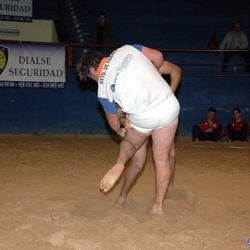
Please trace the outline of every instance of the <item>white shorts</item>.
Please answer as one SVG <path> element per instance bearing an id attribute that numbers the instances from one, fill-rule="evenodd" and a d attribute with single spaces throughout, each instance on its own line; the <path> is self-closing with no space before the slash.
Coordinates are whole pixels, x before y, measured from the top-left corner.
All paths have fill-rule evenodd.
<path id="1" fill-rule="evenodd" d="M 137 114 L 130 114 L 127 118 L 131 123 L 134 128 L 139 131 L 145 133 L 147 133 L 153 130 L 158 129 L 169 126 L 170 125 L 174 123 L 178 117 L 180 109 L 180 107 L 179 103 L 174 94 L 172 96 L 167 99 L 165 99 L 156 106 L 153 108 L 143 113 Z"/>

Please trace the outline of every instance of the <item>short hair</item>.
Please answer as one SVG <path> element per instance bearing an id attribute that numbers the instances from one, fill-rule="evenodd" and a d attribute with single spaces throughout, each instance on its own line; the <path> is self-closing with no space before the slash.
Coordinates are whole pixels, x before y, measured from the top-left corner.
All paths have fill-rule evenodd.
<path id="1" fill-rule="evenodd" d="M 208 110 L 208 112 L 212 112 L 216 113 L 216 109 L 214 107 L 210 107 Z"/>
<path id="2" fill-rule="evenodd" d="M 107 16 L 106 12 L 102 11 L 100 11 L 99 14 L 99 16 L 103 16 L 107 17 Z"/>
<path id="3" fill-rule="evenodd" d="M 236 106 L 233 110 L 233 112 L 235 111 L 239 111 L 237 112 L 241 113 L 241 109 L 237 107 Z"/>
<path id="4" fill-rule="evenodd" d="M 82 81 L 86 81 L 89 76 L 90 72 L 90 67 L 93 67 L 96 71 L 101 61 L 104 57 L 104 55 L 98 52 L 89 52 L 87 53 L 81 57 L 77 63 L 76 67 L 77 67 L 79 79 Z"/>

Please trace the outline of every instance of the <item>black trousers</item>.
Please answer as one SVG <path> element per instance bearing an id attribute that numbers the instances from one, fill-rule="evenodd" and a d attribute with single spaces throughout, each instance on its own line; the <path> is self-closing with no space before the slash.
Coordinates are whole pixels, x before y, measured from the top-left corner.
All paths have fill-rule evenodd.
<path id="1" fill-rule="evenodd" d="M 248 132 L 248 128 L 247 124 L 243 124 L 240 131 L 235 131 L 232 125 L 230 124 L 228 124 L 227 127 L 227 131 L 229 139 L 232 141 L 236 140 L 237 141 L 247 141 Z"/>
<path id="2" fill-rule="evenodd" d="M 194 125 L 192 129 L 193 139 L 194 142 L 198 137 L 199 142 L 200 141 L 213 141 L 217 142 L 217 141 L 221 140 L 222 130 L 223 129 L 222 125 L 220 125 L 215 129 L 211 132 L 205 132 L 200 129 L 198 125 Z"/>
<path id="3" fill-rule="evenodd" d="M 235 52 L 224 52 L 223 63 L 223 64 L 227 64 L 228 63 L 230 58 L 233 56 L 237 55 L 242 57 L 244 58 L 246 63 L 250 63 L 250 56 L 249 52 L 246 52 L 239 51 Z M 223 65 L 221 71 L 224 72 L 226 71 L 227 65 Z M 250 65 L 246 65 L 246 72 L 250 72 Z"/>

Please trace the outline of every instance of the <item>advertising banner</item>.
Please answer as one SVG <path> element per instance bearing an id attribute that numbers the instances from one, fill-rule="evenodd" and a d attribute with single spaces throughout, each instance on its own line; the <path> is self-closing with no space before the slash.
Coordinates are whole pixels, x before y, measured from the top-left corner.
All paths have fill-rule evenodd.
<path id="1" fill-rule="evenodd" d="M 32 0 L 1 0 L 0 5 L 0 21 L 6 21 L 25 22 L 32 22 L 32 15 L 33 11 L 32 4 Z"/>
<path id="2" fill-rule="evenodd" d="M 24 44 L 0 43 L 0 87 L 17 88 L 64 88 L 65 80 L 65 47 L 57 45 L 46 45 Z"/>

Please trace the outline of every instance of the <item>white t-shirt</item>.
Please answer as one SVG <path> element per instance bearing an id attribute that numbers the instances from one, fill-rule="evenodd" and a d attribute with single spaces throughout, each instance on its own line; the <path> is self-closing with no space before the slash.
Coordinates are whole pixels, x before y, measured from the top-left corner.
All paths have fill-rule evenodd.
<path id="1" fill-rule="evenodd" d="M 139 50 L 134 47 L 129 45 L 126 45 L 114 51 L 107 60 L 103 67 L 98 83 L 98 99 L 102 104 L 106 113 L 116 113 L 116 103 L 120 106 L 125 113 L 134 114 L 142 113 L 154 107 L 165 99 L 168 99 L 172 94 L 170 87 L 166 81 L 162 77 L 151 62 Z"/>
<path id="2" fill-rule="evenodd" d="M 98 82 L 98 98 L 102 105 L 106 113 L 117 113 L 117 103 L 125 113 L 130 116 L 126 117 L 130 120 L 132 126 L 141 132 L 146 133 L 152 130 L 168 126 L 174 122 L 175 122 L 178 117 L 180 106 L 169 85 L 162 77 L 151 62 L 139 50 L 134 47 L 129 45 L 125 45 L 112 53 L 104 65 Z"/>

